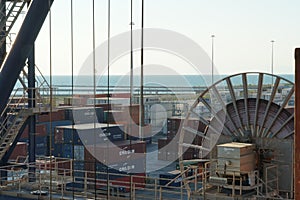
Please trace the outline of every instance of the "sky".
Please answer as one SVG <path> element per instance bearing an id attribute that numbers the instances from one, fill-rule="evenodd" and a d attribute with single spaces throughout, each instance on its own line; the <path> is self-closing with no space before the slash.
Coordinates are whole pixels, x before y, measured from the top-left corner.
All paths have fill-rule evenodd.
<path id="1" fill-rule="evenodd" d="M 167 52 L 161 52 L 157 50 L 144 51 L 144 66 L 157 65 L 163 65 L 179 74 L 211 73 L 209 63 L 212 57 L 212 46 L 213 50 L 214 73 L 231 75 L 237 73 L 255 71 L 271 73 L 272 40 L 274 40 L 273 47 L 273 68 L 275 74 L 294 74 L 294 49 L 300 46 L 300 27 L 298 21 L 300 14 L 298 10 L 300 6 L 300 0 L 172 0 L 145 0 L 144 27 L 167 30 L 183 35 L 204 50 L 198 54 L 205 54 L 207 59 L 202 66 L 192 66 L 187 60 L 182 60 L 180 56 Z M 95 0 L 94 13 L 95 19 L 93 27 L 93 15 L 92 0 L 73 0 L 73 35 L 71 31 L 71 0 L 55 0 L 51 10 L 51 17 L 48 17 L 36 41 L 36 64 L 45 75 L 49 74 L 51 65 L 53 75 L 72 75 L 82 74 L 82 68 L 88 68 L 89 73 L 93 73 L 92 61 L 93 47 L 97 48 L 107 41 L 108 35 L 108 0 Z M 113 42 L 115 37 L 130 31 L 130 0 L 110 0 L 111 4 L 110 38 Z M 126 54 L 111 62 L 110 74 L 128 74 L 130 67 L 130 53 L 129 48 Z M 141 27 L 141 0 L 133 0 L 133 30 L 138 31 Z M 140 52 L 136 51 L 134 55 L 134 68 L 138 69 L 140 65 Z M 186 43 L 182 44 L 179 40 L 174 39 L 174 44 L 183 48 L 189 48 Z M 103 59 L 97 52 L 95 57 L 97 69 L 98 59 Z M 128 45 L 130 41 L 130 36 L 123 41 Z M 156 70 L 148 73 L 161 74 Z M 71 43 L 73 37 L 73 60 Z M 211 35 L 215 35 L 212 45 Z M 99 73 L 108 73 L 101 69 Z M 50 44 L 51 46 L 51 63 L 50 60 Z M 111 48 L 119 48 L 117 44 Z"/>

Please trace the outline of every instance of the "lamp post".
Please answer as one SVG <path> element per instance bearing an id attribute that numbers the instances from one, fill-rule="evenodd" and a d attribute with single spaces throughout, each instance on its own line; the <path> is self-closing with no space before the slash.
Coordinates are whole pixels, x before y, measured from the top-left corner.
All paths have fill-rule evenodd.
<path id="1" fill-rule="evenodd" d="M 215 35 L 211 35 L 211 46 L 212 50 L 211 54 L 212 52 L 211 59 L 212 57 L 211 70 L 211 74 L 212 72 L 211 79 L 211 85 L 213 85 L 214 81 L 214 41 Z"/>
<path id="2" fill-rule="evenodd" d="M 271 67 L 272 81 L 272 88 L 273 86 L 273 81 L 274 67 L 274 42 L 276 41 L 272 40 L 271 41 Z"/>
<path id="3" fill-rule="evenodd" d="M 133 25 L 135 25 L 133 21 L 133 0 L 131 0 L 131 5 L 130 3 L 131 8 L 130 25 L 129 23 L 130 27 L 130 38 L 131 36 L 130 41 L 131 44 L 130 49 L 130 106 L 132 106 L 133 100 Z"/>
<path id="4" fill-rule="evenodd" d="M 130 107 L 133 103 L 133 25 L 135 25 L 134 22 L 131 21 L 129 25 L 130 25 L 130 38 L 131 36 L 130 41 Z"/>

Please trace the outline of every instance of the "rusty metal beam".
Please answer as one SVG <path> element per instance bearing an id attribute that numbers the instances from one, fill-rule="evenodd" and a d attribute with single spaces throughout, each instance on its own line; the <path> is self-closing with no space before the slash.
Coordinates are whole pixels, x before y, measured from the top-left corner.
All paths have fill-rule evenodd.
<path id="1" fill-rule="evenodd" d="M 295 51 L 295 125 L 294 146 L 294 183 L 295 199 L 300 199 L 300 149 L 300 97 L 300 48 L 296 48 Z"/>

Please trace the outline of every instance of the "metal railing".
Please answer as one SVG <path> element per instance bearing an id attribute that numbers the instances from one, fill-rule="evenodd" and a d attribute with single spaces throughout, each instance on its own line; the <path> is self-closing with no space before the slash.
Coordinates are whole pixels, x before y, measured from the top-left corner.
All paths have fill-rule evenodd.
<path id="1" fill-rule="evenodd" d="M 5 39 L 9 34 L 11 32 L 12 28 L 17 20 L 22 11 L 25 6 L 29 1 L 30 0 L 13 0 L 11 1 L 5 1 L 8 3 L 3 5 L 5 8 L 1 8 L 1 11 L 5 10 L 7 11 L 6 13 L 0 12 L 0 30 L 5 30 L 4 33 L 5 34 L 0 36 L 2 36 L 0 40 L 0 46 L 4 45 Z"/>
<path id="2" fill-rule="evenodd" d="M 26 164 L 22 163 L 0 168 L 0 174 L 8 174 L 5 176 L 1 177 L 1 181 L 0 194 L 4 192 L 8 194 L 17 193 L 19 197 L 32 194 L 33 191 L 42 191 L 52 196 L 52 199 L 59 199 L 71 197 L 80 198 L 99 199 L 103 198 L 108 199 L 147 199 L 151 200 L 172 199 L 188 199 L 187 191 L 183 186 L 183 181 L 177 177 L 176 178 L 178 182 L 175 187 L 173 184 L 175 179 L 171 179 L 150 177 L 145 174 L 124 174 L 95 171 L 77 170 L 72 169 L 72 160 L 63 158 L 51 158 L 43 159 L 37 159 L 37 163 L 32 163 Z M 35 178 L 35 182 L 28 183 L 28 177 L 32 176 L 28 170 L 30 167 L 36 170 L 34 174 Z"/>
<path id="3" fill-rule="evenodd" d="M 236 196 L 236 191 L 238 191 L 238 195 L 242 195 L 244 190 L 248 190 L 255 189 L 256 193 L 255 197 L 263 199 L 284 199 L 279 195 L 278 182 L 278 174 L 276 165 L 271 165 L 267 167 L 264 172 L 265 176 L 265 180 L 261 177 L 258 170 L 251 172 L 254 176 L 254 183 L 250 184 L 250 186 L 243 186 L 242 181 L 242 174 L 249 174 L 249 172 L 236 171 L 232 170 L 226 170 L 218 168 L 217 160 L 212 160 L 212 161 L 205 163 L 203 174 L 203 187 L 202 194 L 205 198 L 205 193 L 210 187 L 217 186 L 217 192 L 220 192 L 221 187 L 227 188 L 231 190 L 231 196 L 234 197 Z M 230 180 L 230 184 L 229 182 L 217 184 L 217 183 L 210 182 L 210 177 L 216 177 L 221 178 L 220 174 L 226 174 L 226 173 L 231 175 L 230 177 L 226 176 L 224 179 Z M 270 172 L 271 170 L 275 170 L 270 179 Z"/>

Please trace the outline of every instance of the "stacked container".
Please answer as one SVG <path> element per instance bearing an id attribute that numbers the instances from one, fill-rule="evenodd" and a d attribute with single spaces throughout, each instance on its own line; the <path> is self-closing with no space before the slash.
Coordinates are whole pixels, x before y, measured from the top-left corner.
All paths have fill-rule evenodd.
<path id="1" fill-rule="evenodd" d="M 173 161 L 177 159 L 180 155 L 178 155 L 178 149 L 179 135 L 185 119 L 184 117 L 180 117 L 174 116 L 167 119 L 167 136 L 166 138 L 162 138 L 158 140 L 158 159 L 161 160 Z M 199 150 L 194 148 L 183 148 L 183 153 L 182 158 L 185 160 L 197 158 L 199 158 Z M 191 119 L 187 122 L 186 126 L 195 130 L 202 132 L 204 132 L 205 128 L 205 125 L 198 120 L 196 119 Z M 199 136 L 195 136 L 189 135 L 191 136 L 190 138 L 184 137 L 186 143 L 190 143 L 196 145 L 201 145 L 201 137 Z"/>

